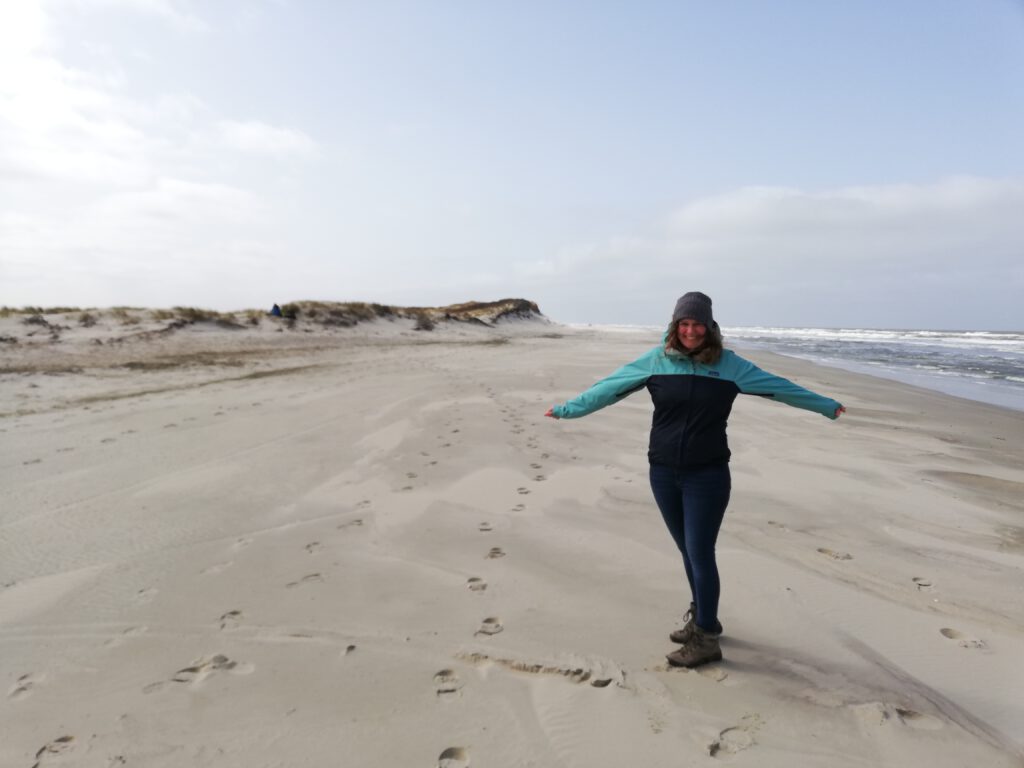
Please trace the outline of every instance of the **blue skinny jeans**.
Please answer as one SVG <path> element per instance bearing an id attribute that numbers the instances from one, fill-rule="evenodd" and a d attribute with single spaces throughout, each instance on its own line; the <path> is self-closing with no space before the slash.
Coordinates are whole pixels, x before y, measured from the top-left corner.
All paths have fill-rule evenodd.
<path id="1" fill-rule="evenodd" d="M 700 628 L 710 631 L 717 631 L 718 625 L 717 613 L 720 594 L 720 583 L 715 554 L 715 545 L 730 495 L 731 477 L 728 464 L 723 463 L 699 468 L 681 470 L 658 464 L 650 465 L 650 483 L 657 504 L 670 533 L 682 555 L 693 602 L 696 606 L 695 621 Z"/>

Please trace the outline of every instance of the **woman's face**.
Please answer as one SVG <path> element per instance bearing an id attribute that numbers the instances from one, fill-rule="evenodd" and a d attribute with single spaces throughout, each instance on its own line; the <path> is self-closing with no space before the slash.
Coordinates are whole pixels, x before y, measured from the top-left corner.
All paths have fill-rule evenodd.
<path id="1" fill-rule="evenodd" d="M 695 320 L 685 318 L 677 322 L 677 335 L 680 342 L 685 349 L 690 350 L 694 350 L 700 347 L 708 330 L 705 325 Z"/>

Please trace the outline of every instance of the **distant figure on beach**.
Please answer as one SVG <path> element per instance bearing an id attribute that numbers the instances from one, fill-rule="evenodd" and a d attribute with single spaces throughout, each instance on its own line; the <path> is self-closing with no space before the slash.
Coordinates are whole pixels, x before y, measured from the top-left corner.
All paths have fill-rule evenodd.
<path id="1" fill-rule="evenodd" d="M 723 346 L 721 332 L 712 315 L 712 300 L 701 292 L 690 292 L 678 299 L 664 341 L 633 362 L 627 364 L 568 402 L 551 407 L 544 415 L 555 419 L 583 417 L 646 387 L 655 405 L 649 443 L 650 483 L 656 503 L 681 554 L 692 598 L 682 628 L 671 632 L 670 639 L 682 646 L 666 656 L 673 666 L 694 667 L 723 658 L 718 640 L 723 630 L 718 618 L 720 583 L 714 548 L 730 495 L 731 483 L 726 426 L 733 403 L 738 394 L 758 395 L 836 419 L 846 410 L 841 404 L 767 372 Z"/>
<path id="2" fill-rule="evenodd" d="M 272 308 L 269 314 L 275 317 L 282 317 L 282 312 L 279 306 L 275 303 Z"/>

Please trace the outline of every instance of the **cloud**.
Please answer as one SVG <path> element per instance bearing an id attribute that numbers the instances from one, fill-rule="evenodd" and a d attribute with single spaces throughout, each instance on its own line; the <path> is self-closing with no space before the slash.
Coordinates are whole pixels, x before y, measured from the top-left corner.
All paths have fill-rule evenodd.
<path id="1" fill-rule="evenodd" d="M 112 57 L 105 63 L 106 71 L 88 71 L 65 65 L 59 57 L 61 29 L 53 9 L 70 4 L 79 9 L 142 12 L 186 24 L 193 16 L 168 0 L 63 0 L 53 3 L 24 0 L 0 10 L 0 173 L 9 178 L 95 185 L 106 188 L 149 187 L 159 176 L 177 176 L 184 167 L 208 182 L 209 168 L 224 166 L 211 162 L 226 143 L 237 150 L 260 154 L 310 154 L 317 146 L 301 129 L 274 126 L 258 120 L 238 121 L 219 114 L 189 92 L 155 93 L 143 99 L 128 96 L 126 76 Z"/>
<path id="2" fill-rule="evenodd" d="M 889 263 L 908 265 L 925 261 L 930 264 L 959 264 L 974 248 L 984 251 L 983 259 L 1002 259 L 1014 252 L 1023 240 L 1024 222 L 1016 213 L 1024 204 L 1024 182 L 1013 180 L 956 177 L 930 184 L 861 186 L 815 191 L 786 188 L 749 187 L 724 195 L 697 200 L 680 208 L 669 217 L 668 240 L 677 248 L 745 263 L 766 255 L 776 261 L 850 264 Z"/>
<path id="3" fill-rule="evenodd" d="M 0 64 L 6 65 L 0 69 L 1 75 L 8 66 L 19 61 L 43 46 L 52 44 L 52 37 L 46 15 L 38 3 L 28 2 L 8 3 L 3 10 L 2 23 L 0 27 Z"/>
<path id="4" fill-rule="evenodd" d="M 188 300 L 222 308 L 248 306 L 266 291 L 282 282 L 282 272 L 302 270 L 301 260 L 283 258 L 286 251 L 275 233 L 272 213 L 258 196 L 243 188 L 160 177 L 147 189 L 133 189 L 105 196 L 68 212 L 59 222 L 50 214 L 3 213 L 0 217 L 0 282 L 17 287 L 24 299 L 4 297 L 3 303 L 31 303 L 33 296 L 68 304 L 140 303 L 161 306 Z"/>
<path id="5" fill-rule="evenodd" d="M 48 213 L 5 212 L 0 218 L 0 247 L 5 253 L 5 261 L 16 259 L 26 264 L 46 262 L 51 268 L 74 267 L 85 253 L 90 254 L 96 269 L 103 270 L 107 264 L 138 263 L 143 259 L 150 259 L 166 268 L 176 264 L 192 264 L 192 251 L 202 246 L 260 231 L 255 225 L 268 213 L 259 198 L 247 190 L 220 184 L 206 184 L 160 177 L 150 187 L 105 195 L 70 212 L 59 223 Z"/>
<path id="6" fill-rule="evenodd" d="M 257 121 L 240 122 L 227 120 L 219 122 L 218 127 L 222 140 L 230 147 L 237 150 L 261 154 L 297 154 L 302 155 L 312 153 L 316 148 L 316 144 L 309 136 L 298 130 L 276 127 Z"/>
<path id="7" fill-rule="evenodd" d="M 110 78 L 66 67 L 50 52 L 54 38 L 53 26 L 42 5 L 27 2 L 14 4 L 15 11 L 4 11 L 0 26 L 0 118 L 0 170 L 10 177 L 115 186 L 144 183 L 153 173 L 151 158 L 159 143 L 148 136 L 139 106 L 122 96 Z"/>
<path id="8" fill-rule="evenodd" d="M 512 270 L 521 291 L 565 307 L 568 318 L 604 317 L 620 322 L 656 322 L 676 295 L 691 289 L 705 290 L 730 311 L 732 324 L 835 324 L 901 327 L 1020 327 L 1024 321 L 1017 296 L 1024 286 L 1024 180 L 956 177 L 925 184 L 896 184 L 809 190 L 785 187 L 748 187 L 693 200 L 664 215 L 662 227 L 640 235 L 562 248 L 547 259 L 519 261 Z"/>
<path id="9" fill-rule="evenodd" d="M 137 0 L 64 0 L 54 3 L 24 1 L 7 5 L 0 13 L 0 276 L 1 302 L 26 303 L 37 299 L 67 302 L 140 301 L 164 302 L 175 291 L 186 298 L 207 285 L 206 297 L 220 306 L 273 279 L 285 259 L 274 212 L 259 183 L 277 173 L 267 154 L 310 154 L 316 144 L 298 128 L 277 128 L 264 122 L 231 120 L 189 92 L 153 93 L 133 98 L 115 55 L 103 59 L 106 71 L 88 71 L 67 65 L 61 58 L 61 33 L 72 30 L 54 9 L 143 13 L 169 21 L 171 27 L 199 28 L 181 3 Z M 224 156 L 225 139 L 241 150 L 257 154 L 242 166 Z M 228 284 L 218 298 L 213 283 Z M 301 271 L 301 258 L 286 261 Z M 261 275 L 252 276 L 256 265 L 262 265 Z"/>
<path id="10" fill-rule="evenodd" d="M 1016 264 L 1024 239 L 1024 181 L 961 177 L 943 180 L 929 185 L 880 185 L 813 191 L 775 187 L 749 187 L 692 201 L 665 215 L 663 228 L 644 236 L 622 237 L 610 241 L 565 247 L 550 260 L 517 264 L 520 272 L 569 275 L 584 270 L 644 261 L 653 266 L 711 263 L 727 266 L 766 269 L 782 265 L 855 266 L 883 263 L 906 266 L 922 263 L 956 266 L 975 259 L 1004 266 Z"/>
<path id="11" fill-rule="evenodd" d="M 156 17 L 169 22 L 177 28 L 190 32 L 208 32 L 210 27 L 201 18 L 187 9 L 187 3 L 170 0 L 51 0 L 51 5 L 58 7 L 62 5 L 76 6 L 86 10 L 103 10 L 128 11 Z"/>

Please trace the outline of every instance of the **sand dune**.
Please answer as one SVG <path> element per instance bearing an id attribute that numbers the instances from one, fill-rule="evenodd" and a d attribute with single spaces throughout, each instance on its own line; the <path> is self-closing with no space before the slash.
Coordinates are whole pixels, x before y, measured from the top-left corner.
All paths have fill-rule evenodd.
<path id="1" fill-rule="evenodd" d="M 691 672 L 668 668 L 663 659 L 688 600 L 682 566 L 647 488 L 645 454 L 650 405 L 645 392 L 581 421 L 553 422 L 542 413 L 654 343 L 642 337 L 512 322 L 493 328 L 444 324 L 426 333 L 403 318 L 340 329 L 196 328 L 109 345 L 65 332 L 60 342 L 2 344 L 0 384 L 0 765 L 163 766 L 399 765 L 482 766 L 680 766 L 718 761 L 757 766 L 1020 766 L 1024 752 L 1024 594 L 1020 588 L 1024 556 L 1024 415 L 772 355 L 750 354 L 765 367 L 845 402 L 850 412 L 837 422 L 754 398 L 740 398 L 731 421 L 734 495 L 720 541 L 724 661 Z"/>

